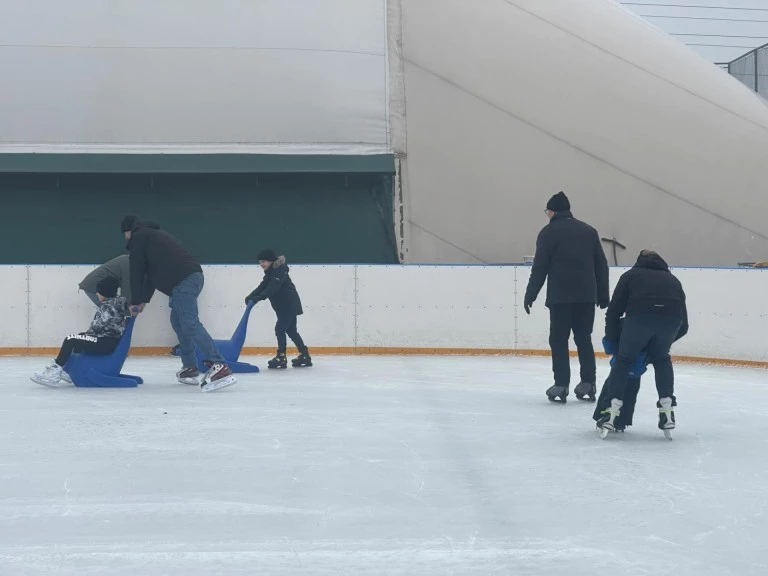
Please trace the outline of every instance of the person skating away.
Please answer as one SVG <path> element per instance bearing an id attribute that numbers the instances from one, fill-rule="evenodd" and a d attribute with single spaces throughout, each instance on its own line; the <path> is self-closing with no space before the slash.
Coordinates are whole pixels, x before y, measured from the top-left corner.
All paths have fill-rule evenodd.
<path id="1" fill-rule="evenodd" d="M 554 384 L 545 392 L 550 401 L 566 403 L 569 392 L 571 374 L 570 370 L 569 341 L 572 332 L 577 349 L 580 366 L 580 382 L 574 390 L 577 399 L 595 401 L 596 389 L 596 362 L 592 339 L 596 305 L 603 309 L 608 306 L 609 298 L 608 264 L 597 231 L 587 224 L 573 217 L 568 197 L 561 191 L 548 201 L 545 212 L 550 221 L 540 232 L 537 239 L 535 256 L 524 300 L 524 309 L 528 315 L 546 279 L 547 285 L 546 305 L 550 314 L 549 344 L 551 349 Z"/>
<path id="2" fill-rule="evenodd" d="M 127 246 L 130 254 L 131 299 L 131 310 L 134 315 L 140 313 L 151 298 L 156 289 L 169 297 L 170 321 L 181 348 L 182 369 L 176 374 L 178 381 L 184 384 L 199 385 L 202 391 L 207 392 L 235 384 L 237 380 L 216 347 L 213 340 L 199 319 L 198 298 L 204 286 L 204 277 L 201 265 L 177 239 L 154 222 L 140 220 L 134 215 L 128 215 L 121 221 L 121 229 L 128 242 Z M 196 346 L 205 359 L 204 363 L 209 368 L 204 374 L 199 372 L 195 352 Z"/>
<path id="3" fill-rule="evenodd" d="M 131 317 L 127 299 L 122 296 L 117 296 L 118 282 L 115 278 L 104 278 L 96 285 L 96 295 L 99 302 L 99 306 L 90 326 L 86 332 L 71 335 L 66 337 L 60 349 L 58 356 L 41 372 L 35 374 L 30 378 L 36 383 L 51 387 L 57 387 L 62 379 L 71 382 L 65 375 L 63 368 L 73 353 L 86 353 L 94 355 L 107 355 L 112 353 L 117 346 L 124 332 Z"/>
<path id="4" fill-rule="evenodd" d="M 603 411 L 603 417 L 596 424 L 604 437 L 606 431 L 614 430 L 616 420 L 621 414 L 625 398 L 632 363 L 643 350 L 647 356 L 647 363 L 653 365 L 658 396 L 659 421 L 657 426 L 671 439 L 670 431 L 675 428 L 674 407 L 678 405 L 674 392 L 674 373 L 670 352 L 673 343 L 687 334 L 689 329 L 686 297 L 681 283 L 670 271 L 666 262 L 655 251 L 643 250 L 632 268 L 620 277 L 606 314 L 605 340 L 618 342 L 618 348 L 610 375 L 610 406 Z M 620 322 L 624 315 L 623 328 Z"/>
<path id="5" fill-rule="evenodd" d="M 277 339 L 277 355 L 267 363 L 269 369 L 282 369 L 287 367 L 286 353 L 288 336 L 296 346 L 300 355 L 292 360 L 292 367 L 301 367 L 312 366 L 311 356 L 297 329 L 297 317 L 303 313 L 300 297 L 294 284 L 289 275 L 289 268 L 286 264 L 284 256 L 277 256 L 274 250 L 268 249 L 259 253 L 257 257 L 260 265 L 264 272 L 264 278 L 257 288 L 252 291 L 245 299 L 246 304 L 263 300 L 269 299 L 277 317 L 275 332 Z"/>

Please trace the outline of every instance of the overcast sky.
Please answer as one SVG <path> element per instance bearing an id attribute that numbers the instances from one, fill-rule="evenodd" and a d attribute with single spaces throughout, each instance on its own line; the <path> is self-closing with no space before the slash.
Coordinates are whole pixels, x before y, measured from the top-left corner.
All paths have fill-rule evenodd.
<path id="1" fill-rule="evenodd" d="M 668 33 L 675 35 L 678 40 L 687 44 L 694 50 L 709 60 L 715 62 L 728 62 L 738 57 L 751 49 L 768 43 L 768 0 L 618 0 L 626 7 Z M 717 45 L 715 46 L 696 46 L 695 44 Z M 691 7 L 693 6 L 705 6 L 710 8 Z"/>

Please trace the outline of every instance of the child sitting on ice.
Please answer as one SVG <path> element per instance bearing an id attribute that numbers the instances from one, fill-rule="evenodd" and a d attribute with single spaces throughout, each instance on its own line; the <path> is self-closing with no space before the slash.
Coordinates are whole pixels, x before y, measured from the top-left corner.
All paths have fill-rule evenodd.
<path id="1" fill-rule="evenodd" d="M 90 326 L 86 332 L 72 335 L 66 337 L 55 360 L 41 372 L 37 373 L 31 377 L 33 382 L 50 387 L 57 387 L 63 376 L 63 369 L 72 354 L 85 352 L 95 355 L 107 355 L 113 352 L 117 346 L 124 332 L 131 317 L 128 302 L 124 296 L 117 297 L 118 281 L 113 278 L 106 278 L 97 283 L 97 296 L 100 303 L 99 307 Z"/>
<path id="2" fill-rule="evenodd" d="M 268 369 L 283 369 L 287 367 L 286 352 L 287 341 L 286 336 L 290 337 L 299 350 L 299 356 L 291 360 L 294 367 L 312 366 L 312 361 L 308 350 L 297 330 L 297 316 L 303 314 L 301 302 L 296 288 L 289 275 L 289 268 L 285 263 L 285 257 L 276 255 L 273 250 L 267 249 L 259 253 L 257 257 L 260 265 L 264 272 L 264 278 L 257 288 L 252 291 L 245 299 L 246 305 L 250 301 L 255 303 L 268 298 L 277 316 L 275 331 L 278 344 L 276 357 L 268 362 Z"/>

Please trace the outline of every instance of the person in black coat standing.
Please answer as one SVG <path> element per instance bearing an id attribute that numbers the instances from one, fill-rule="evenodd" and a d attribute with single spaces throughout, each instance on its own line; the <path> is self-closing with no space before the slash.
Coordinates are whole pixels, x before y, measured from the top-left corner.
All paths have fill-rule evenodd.
<path id="1" fill-rule="evenodd" d="M 580 367 L 580 383 L 574 391 L 578 399 L 596 401 L 596 360 L 591 338 L 594 324 L 596 304 L 603 310 L 608 306 L 609 298 L 608 266 L 597 231 L 587 224 L 573 217 L 568 197 L 561 190 L 548 201 L 545 212 L 551 221 L 538 234 L 534 261 L 524 300 L 524 309 L 528 315 L 546 279 L 547 282 L 546 305 L 550 312 L 550 343 L 555 384 L 545 392 L 550 400 L 565 403 L 569 393 L 570 377 L 569 339 L 572 331 L 578 352 Z"/>
<path id="2" fill-rule="evenodd" d="M 277 256 L 274 250 L 267 249 L 260 252 L 257 257 L 264 272 L 264 278 L 257 288 L 252 291 L 245 299 L 246 303 L 251 302 L 257 303 L 262 300 L 269 299 L 277 318 L 275 329 L 278 344 L 276 356 L 268 362 L 268 368 L 273 369 L 282 369 L 287 367 L 286 353 L 288 336 L 298 348 L 299 354 L 297 358 L 292 359 L 292 367 L 299 367 L 312 366 L 311 356 L 297 329 L 297 317 L 303 314 L 301 302 L 296 288 L 289 275 L 289 268 L 286 264 L 284 256 Z"/>
<path id="3" fill-rule="evenodd" d="M 182 368 L 176 375 L 179 382 L 184 384 L 199 385 L 203 391 L 207 392 L 235 384 L 237 381 L 209 334 L 199 319 L 198 298 L 203 288 L 204 278 L 201 265 L 183 245 L 171 234 L 161 229 L 157 223 L 150 221 L 141 221 L 134 214 L 123 218 L 121 229 L 128 242 L 127 246 L 130 256 L 131 311 L 134 316 L 142 311 L 156 289 L 169 296 L 170 320 L 179 342 Z M 201 351 L 208 369 L 204 374 L 200 373 L 197 366 L 196 347 Z"/>
<path id="4" fill-rule="evenodd" d="M 620 416 L 628 381 L 631 365 L 640 352 L 645 351 L 648 363 L 654 366 L 659 408 L 659 427 L 669 438 L 669 431 L 675 427 L 673 407 L 677 405 L 674 393 L 674 374 L 670 353 L 672 344 L 687 334 L 689 327 L 685 292 L 679 280 L 671 273 L 667 264 L 655 251 L 642 250 L 633 268 L 621 275 L 606 314 L 605 340 L 619 342 L 616 359 L 609 376 L 611 405 L 603 412 L 604 416 L 597 423 L 598 428 L 608 431 L 615 430 L 615 419 Z"/>

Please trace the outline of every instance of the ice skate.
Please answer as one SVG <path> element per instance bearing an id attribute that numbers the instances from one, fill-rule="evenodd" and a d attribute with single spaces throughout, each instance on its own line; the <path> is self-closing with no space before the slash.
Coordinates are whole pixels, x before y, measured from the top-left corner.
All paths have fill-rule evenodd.
<path id="1" fill-rule="evenodd" d="M 569 390 L 568 386 L 562 386 L 554 385 L 545 392 L 550 402 L 566 403 Z"/>
<path id="2" fill-rule="evenodd" d="M 623 427 L 614 424 L 615 420 L 620 414 L 623 403 L 621 400 L 615 398 L 611 400 L 611 406 L 602 412 L 603 416 L 596 423 L 597 430 L 601 437 L 601 438 L 605 438 L 609 432 L 614 432 L 618 429 L 623 429 Z"/>
<path id="3" fill-rule="evenodd" d="M 61 376 L 61 380 L 67 383 L 72 384 L 73 382 L 70 375 L 64 370 L 62 370 Z"/>
<path id="4" fill-rule="evenodd" d="M 307 348 L 302 352 L 300 352 L 299 356 L 291 360 L 292 366 L 296 368 L 303 367 L 309 367 L 313 366 L 311 357 Z"/>
<path id="5" fill-rule="evenodd" d="M 212 362 L 206 361 L 205 363 L 209 368 L 205 375 L 200 387 L 203 392 L 211 392 L 229 386 L 234 385 L 237 381 L 231 370 L 226 364 L 219 362 Z"/>
<path id="6" fill-rule="evenodd" d="M 658 426 L 663 432 L 666 438 L 670 440 L 672 439 L 671 430 L 675 429 L 675 419 L 673 407 L 676 406 L 676 402 L 674 398 L 665 397 L 660 399 L 657 403 L 657 407 L 659 408 L 659 419 Z"/>
<path id="7" fill-rule="evenodd" d="M 287 368 L 287 360 L 285 354 L 286 353 L 278 352 L 276 356 L 272 359 L 268 361 L 268 369 L 283 369 Z"/>
<path id="8" fill-rule="evenodd" d="M 176 373 L 177 379 L 180 383 L 188 385 L 199 385 L 202 383 L 204 376 L 196 367 L 186 367 Z"/>
<path id="9" fill-rule="evenodd" d="M 577 399 L 583 401 L 596 402 L 596 383 L 582 382 L 576 386 L 574 390 L 574 393 Z"/>
<path id="10" fill-rule="evenodd" d="M 53 361 L 42 371 L 34 374 L 31 378 L 32 381 L 38 384 L 49 387 L 58 387 L 64 370 Z"/>

